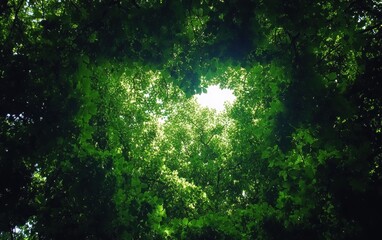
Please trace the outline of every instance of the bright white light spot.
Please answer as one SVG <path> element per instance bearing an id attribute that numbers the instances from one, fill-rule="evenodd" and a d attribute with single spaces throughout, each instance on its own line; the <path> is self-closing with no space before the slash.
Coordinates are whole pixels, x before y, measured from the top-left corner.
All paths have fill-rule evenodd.
<path id="1" fill-rule="evenodd" d="M 199 94 L 201 95 L 195 95 L 197 101 L 201 106 L 210 108 L 214 109 L 219 112 L 223 110 L 224 110 L 224 103 L 226 102 L 231 103 L 237 98 L 233 95 L 233 91 L 229 89 L 221 89 L 216 85 L 212 85 L 207 88 L 207 93 Z"/>

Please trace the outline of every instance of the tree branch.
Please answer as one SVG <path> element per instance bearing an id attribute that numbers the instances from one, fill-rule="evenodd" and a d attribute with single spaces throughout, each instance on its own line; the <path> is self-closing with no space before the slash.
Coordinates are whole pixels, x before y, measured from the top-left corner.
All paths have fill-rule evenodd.
<path id="1" fill-rule="evenodd" d="M 362 30 L 361 33 L 365 33 L 370 31 L 376 28 L 382 27 L 382 21 L 378 22 L 378 23 L 368 27 Z"/>
<path id="2" fill-rule="evenodd" d="M 17 6 L 14 14 L 15 14 L 13 23 L 12 24 L 7 37 L 5 42 L 8 42 L 15 27 L 16 27 L 16 23 L 18 19 L 18 15 L 21 9 L 21 8 L 24 4 L 25 0 L 21 0 L 18 6 Z"/>

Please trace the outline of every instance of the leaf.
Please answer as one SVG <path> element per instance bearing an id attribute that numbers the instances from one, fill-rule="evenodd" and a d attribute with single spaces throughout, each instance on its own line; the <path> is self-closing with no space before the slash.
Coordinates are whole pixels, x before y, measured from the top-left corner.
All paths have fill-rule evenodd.
<path id="1" fill-rule="evenodd" d="M 337 73 L 333 72 L 328 75 L 328 79 L 333 80 L 334 81 L 337 77 Z"/>
<path id="2" fill-rule="evenodd" d="M 183 218 L 182 221 L 183 226 L 184 225 L 188 225 L 189 221 L 187 218 Z"/>
<path id="3" fill-rule="evenodd" d="M 282 177 L 285 182 L 287 179 L 288 174 L 287 174 L 286 170 L 282 170 L 278 173 L 280 174 L 278 175 Z"/>

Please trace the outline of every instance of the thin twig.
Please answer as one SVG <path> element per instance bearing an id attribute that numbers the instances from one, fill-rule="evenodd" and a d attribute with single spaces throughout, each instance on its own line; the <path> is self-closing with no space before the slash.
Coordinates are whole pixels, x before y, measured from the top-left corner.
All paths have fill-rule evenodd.
<path id="1" fill-rule="evenodd" d="M 21 9 L 21 8 L 24 4 L 24 1 L 26 0 L 21 0 L 21 1 L 17 7 L 15 11 L 15 13 L 14 20 L 12 24 L 8 35 L 5 42 L 8 42 L 9 38 L 10 39 L 12 32 L 13 32 L 16 25 L 16 21 L 18 20 L 18 16 L 19 12 Z"/>
<path id="2" fill-rule="evenodd" d="M 376 24 L 368 27 L 362 30 L 361 33 L 365 33 L 379 27 L 382 27 L 382 21 L 380 22 L 379 22 Z"/>
<path id="3" fill-rule="evenodd" d="M 18 18 L 18 14 L 21 9 L 21 8 L 24 4 L 24 0 L 21 0 L 20 4 L 17 6 L 15 13 L 15 18 L 13 22 L 13 25 L 15 25 L 15 22 Z"/>

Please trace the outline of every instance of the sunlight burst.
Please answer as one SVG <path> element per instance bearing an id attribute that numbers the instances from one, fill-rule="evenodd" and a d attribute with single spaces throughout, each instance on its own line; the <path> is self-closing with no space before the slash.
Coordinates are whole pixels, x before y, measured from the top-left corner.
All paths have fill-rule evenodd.
<path id="1" fill-rule="evenodd" d="M 229 89 L 222 89 L 217 85 L 212 85 L 207 88 L 207 93 L 199 94 L 200 95 L 195 95 L 197 101 L 201 106 L 210 108 L 214 109 L 219 112 L 224 110 L 225 106 L 224 105 L 225 102 L 229 103 L 233 103 L 236 98 L 233 94 L 233 91 Z"/>

